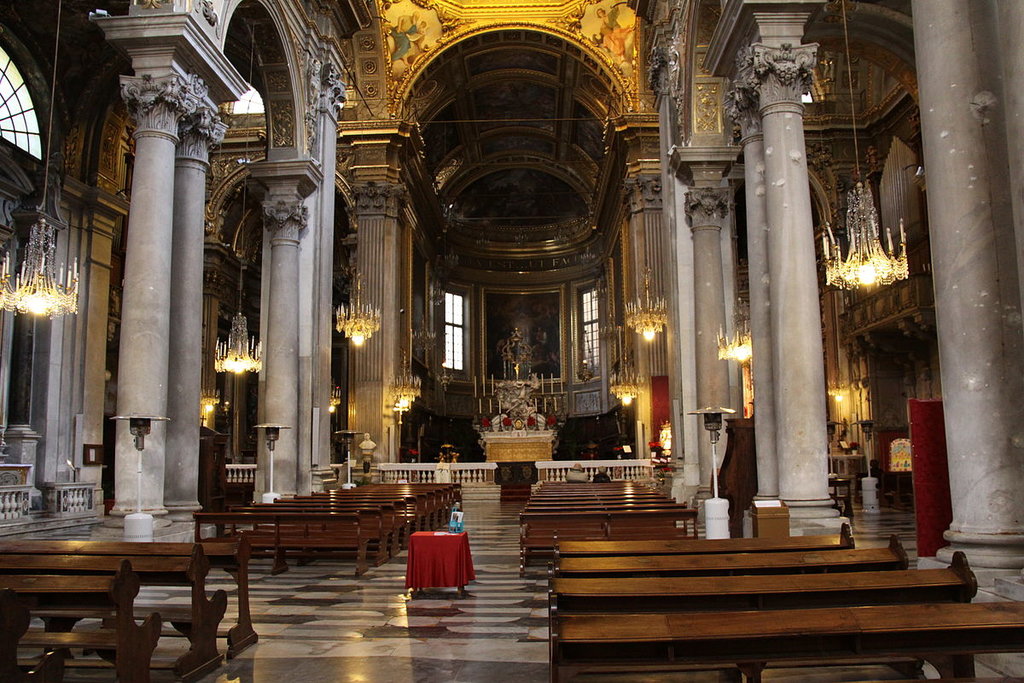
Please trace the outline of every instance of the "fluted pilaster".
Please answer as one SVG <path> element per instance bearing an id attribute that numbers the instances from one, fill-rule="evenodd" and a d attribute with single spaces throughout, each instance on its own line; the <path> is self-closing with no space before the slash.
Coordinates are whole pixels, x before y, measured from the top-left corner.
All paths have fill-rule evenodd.
<path id="1" fill-rule="evenodd" d="M 350 355 L 354 379 L 354 403 L 351 409 L 350 425 L 357 430 L 369 433 L 379 443 L 384 445 L 393 443 L 394 414 L 387 384 L 397 371 L 402 337 L 400 307 L 402 274 L 400 269 L 402 261 L 399 214 L 407 195 L 405 185 L 370 181 L 353 187 L 355 202 L 353 212 L 356 220 L 358 237 L 357 260 L 359 273 L 363 280 L 363 295 L 368 303 L 381 309 L 381 330 L 361 348 L 352 349 Z M 397 457 L 386 446 L 377 450 L 377 457 L 383 459 Z"/>

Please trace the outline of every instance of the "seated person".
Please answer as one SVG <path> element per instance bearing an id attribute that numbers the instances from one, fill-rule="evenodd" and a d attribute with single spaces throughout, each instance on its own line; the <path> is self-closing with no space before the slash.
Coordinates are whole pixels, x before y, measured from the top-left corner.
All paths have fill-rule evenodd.
<path id="1" fill-rule="evenodd" d="M 580 463 L 575 463 L 567 473 L 566 476 L 565 481 L 569 483 L 585 483 L 589 482 L 589 478 Z"/>
<path id="2" fill-rule="evenodd" d="M 592 481 L 594 483 L 610 483 L 611 479 L 607 471 L 607 467 L 602 466 L 598 468 L 597 473 L 593 476 Z"/>

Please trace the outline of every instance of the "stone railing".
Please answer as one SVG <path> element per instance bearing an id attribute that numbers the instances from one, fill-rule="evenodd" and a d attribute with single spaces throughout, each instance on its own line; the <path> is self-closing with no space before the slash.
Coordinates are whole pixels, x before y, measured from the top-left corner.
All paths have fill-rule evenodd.
<path id="1" fill-rule="evenodd" d="M 226 464 L 226 482 L 229 484 L 255 484 L 257 464 Z"/>
<path id="2" fill-rule="evenodd" d="M 44 505 L 47 512 L 57 517 L 67 517 L 95 515 L 99 515 L 97 484 L 90 482 L 50 482 L 43 486 Z"/>
<path id="3" fill-rule="evenodd" d="M 404 480 L 413 483 L 432 483 L 436 481 L 436 473 L 437 463 L 382 463 L 378 465 L 382 483 L 392 483 Z M 497 468 L 497 464 L 492 462 L 481 463 L 454 463 L 450 465 L 451 482 L 464 485 L 493 484 L 494 480 L 494 472 Z"/>
<path id="4" fill-rule="evenodd" d="M 22 518 L 28 514 L 30 507 L 31 485 L 9 485 L 5 486 L 0 486 L 0 520 L 13 520 Z"/>
<path id="5" fill-rule="evenodd" d="M 594 460 L 579 462 L 591 478 L 597 471 L 599 467 L 606 467 L 612 480 L 649 481 L 653 480 L 653 468 L 650 460 Z M 393 483 L 403 480 L 412 483 L 431 483 L 435 481 L 436 463 L 382 463 L 378 465 L 382 483 Z M 491 462 L 482 463 L 455 463 L 451 465 L 451 482 L 465 485 L 482 484 L 493 484 L 497 463 Z M 566 474 L 576 461 L 536 461 L 539 481 L 564 481 Z"/>
<path id="6" fill-rule="evenodd" d="M 538 481 L 563 482 L 567 473 L 573 465 L 578 462 L 591 479 L 600 467 L 605 467 L 612 481 L 649 481 L 653 479 L 653 468 L 650 460 L 644 460 L 595 460 L 573 461 L 537 461 L 538 475 Z"/>

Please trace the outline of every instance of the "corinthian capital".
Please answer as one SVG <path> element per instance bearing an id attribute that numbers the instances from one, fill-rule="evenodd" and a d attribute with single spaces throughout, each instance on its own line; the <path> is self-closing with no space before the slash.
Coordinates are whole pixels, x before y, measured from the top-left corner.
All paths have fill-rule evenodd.
<path id="1" fill-rule="evenodd" d="M 809 91 L 813 77 L 813 69 L 816 64 L 817 44 L 810 44 L 794 47 L 790 44 L 784 44 L 779 49 L 762 44 L 756 44 L 752 46 L 753 52 L 753 72 L 759 84 L 760 105 L 762 109 L 770 105 L 783 103 L 800 104 L 802 94 Z"/>
<path id="2" fill-rule="evenodd" d="M 228 126 L 222 121 L 215 108 L 202 103 L 194 112 L 184 117 L 179 121 L 178 132 L 179 142 L 178 157 L 195 159 L 207 162 L 210 148 L 218 144 L 222 141 Z"/>
<path id="3" fill-rule="evenodd" d="M 695 188 L 688 191 L 685 204 L 685 211 L 694 229 L 711 226 L 724 228 L 731 209 L 731 191 L 727 188 Z"/>
<path id="4" fill-rule="evenodd" d="M 753 66 L 753 53 L 750 47 L 743 47 L 738 53 L 736 63 L 736 76 L 733 80 L 731 89 L 725 95 L 725 110 L 730 119 L 741 128 L 741 134 L 744 139 L 760 133 L 762 129 L 758 83 L 755 76 Z"/>
<path id="5" fill-rule="evenodd" d="M 658 210 L 662 209 L 661 184 L 661 177 L 651 176 L 639 176 L 631 178 L 627 178 L 624 182 L 631 213 L 636 213 L 647 210 Z"/>
<path id="6" fill-rule="evenodd" d="M 264 222 L 265 228 L 277 238 L 297 240 L 299 231 L 306 227 L 308 220 L 308 207 L 300 201 L 289 201 L 278 199 L 263 202 Z"/>
<path id="7" fill-rule="evenodd" d="M 401 203 L 406 198 L 406 190 L 403 184 L 370 181 L 363 184 L 356 185 L 352 188 L 355 201 L 354 212 L 356 217 L 375 215 L 397 216 Z"/>
<path id="8" fill-rule="evenodd" d="M 333 63 L 328 63 L 323 70 L 323 76 L 320 103 L 321 111 L 332 113 L 336 118 L 340 117 L 341 110 L 347 100 L 346 87 L 342 81 L 337 67 Z"/>
<path id="9" fill-rule="evenodd" d="M 195 111 L 207 94 L 207 87 L 200 77 L 193 75 L 186 77 L 175 75 L 157 79 L 147 74 L 140 77 L 121 76 L 121 94 L 130 113 L 136 121 L 138 131 L 158 131 L 176 137 L 178 122 L 181 118 Z"/>

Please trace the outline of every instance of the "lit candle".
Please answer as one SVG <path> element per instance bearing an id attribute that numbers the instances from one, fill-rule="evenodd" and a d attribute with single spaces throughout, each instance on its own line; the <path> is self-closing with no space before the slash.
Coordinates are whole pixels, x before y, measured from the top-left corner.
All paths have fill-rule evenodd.
<path id="1" fill-rule="evenodd" d="M 904 222 L 902 217 L 899 222 L 899 226 L 900 240 L 901 246 L 905 246 L 906 242 L 904 227 Z"/>

